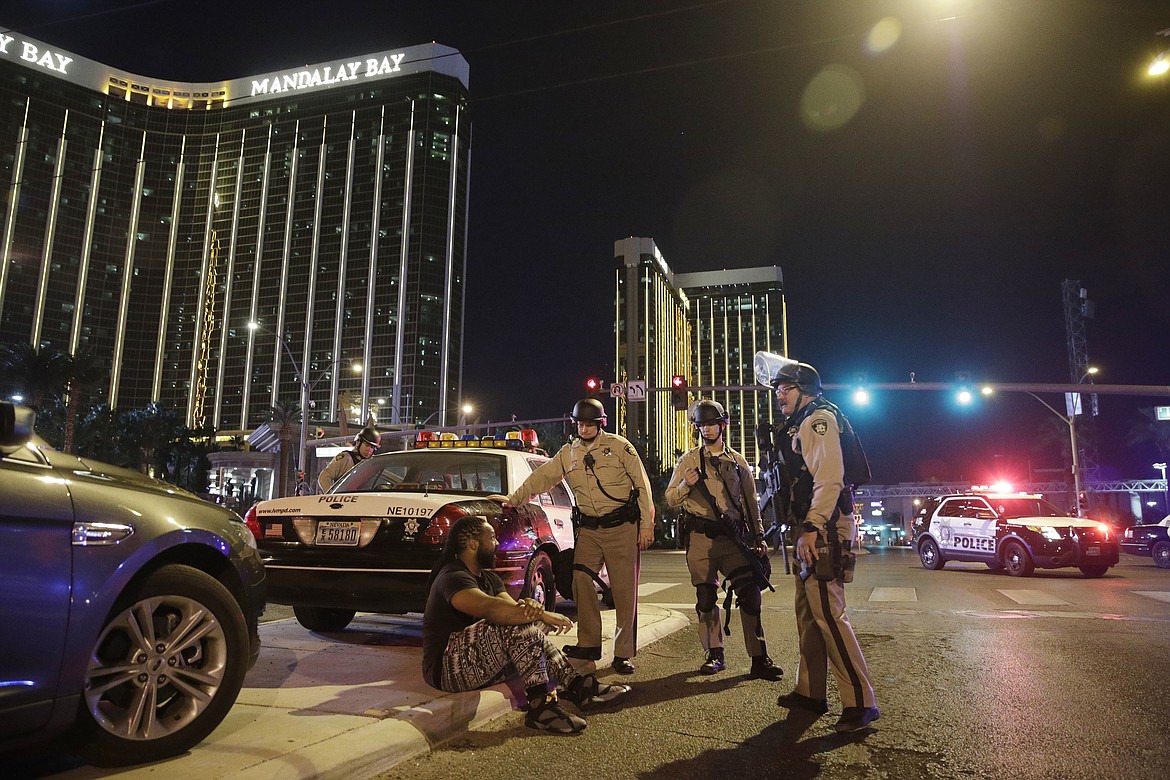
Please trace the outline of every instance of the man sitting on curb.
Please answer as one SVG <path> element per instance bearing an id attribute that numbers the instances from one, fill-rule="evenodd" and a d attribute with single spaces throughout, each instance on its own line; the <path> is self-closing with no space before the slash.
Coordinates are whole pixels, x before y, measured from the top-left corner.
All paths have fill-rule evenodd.
<path id="1" fill-rule="evenodd" d="M 423 671 L 426 682 L 441 691 L 456 692 L 475 690 L 515 678 L 522 680 L 528 699 L 527 726 L 567 734 L 580 732 L 587 726 L 585 720 L 561 709 L 556 688 L 550 689 L 550 677 L 563 686 L 563 695 L 580 709 L 610 702 L 631 690 L 628 686 L 601 684 L 593 674 L 579 675 L 546 635 L 550 631 L 562 634 L 572 629 L 573 622 L 559 613 L 545 611 L 541 604 L 531 599 L 513 600 L 493 570 L 498 543 L 493 526 L 481 516 L 462 517 L 451 527 L 444 549 L 428 580 L 428 596 L 423 619 Z"/>

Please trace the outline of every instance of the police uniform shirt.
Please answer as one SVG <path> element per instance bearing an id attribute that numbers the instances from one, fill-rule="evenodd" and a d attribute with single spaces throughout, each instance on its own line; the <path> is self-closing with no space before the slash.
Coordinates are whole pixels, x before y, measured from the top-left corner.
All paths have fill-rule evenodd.
<path id="1" fill-rule="evenodd" d="M 738 516 L 740 506 L 747 515 L 746 519 L 754 536 L 760 536 L 764 533 L 752 471 L 746 459 L 739 453 L 726 446 L 721 454 L 712 456 L 709 452 L 702 455 L 706 465 L 706 485 L 721 510 Z M 666 503 L 671 507 L 681 507 L 687 513 L 711 520 L 715 518 L 709 503 L 697 485 L 692 486 L 686 482 L 684 474 L 690 467 L 700 471 L 700 446 L 685 453 L 680 459 L 665 491 Z M 732 483 L 724 484 L 733 463 L 738 474 L 741 494 L 732 502 L 727 489 Z"/>
<path id="2" fill-rule="evenodd" d="M 791 444 L 795 452 L 801 455 L 812 478 L 813 485 L 810 509 L 803 521 L 815 525 L 823 535 L 844 487 L 844 464 L 841 443 L 841 433 L 836 417 L 830 409 L 817 408 L 801 422 L 792 438 Z"/>
<path id="3" fill-rule="evenodd" d="M 321 472 L 318 478 L 318 483 L 322 490 L 328 490 L 356 464 L 350 449 L 337 454 Z"/>
<path id="4" fill-rule="evenodd" d="M 527 502 L 531 496 L 546 492 L 564 476 L 582 513 L 591 517 L 601 517 L 619 508 L 626 500 L 631 489 L 638 489 L 639 527 L 642 532 L 652 532 L 654 520 L 653 500 L 648 475 L 633 445 L 622 436 L 602 431 L 590 443 L 577 439 L 565 445 L 548 461 L 533 471 L 518 488 L 507 497 L 507 503 L 514 506 Z M 586 455 L 592 455 L 592 467 L 585 464 Z"/>

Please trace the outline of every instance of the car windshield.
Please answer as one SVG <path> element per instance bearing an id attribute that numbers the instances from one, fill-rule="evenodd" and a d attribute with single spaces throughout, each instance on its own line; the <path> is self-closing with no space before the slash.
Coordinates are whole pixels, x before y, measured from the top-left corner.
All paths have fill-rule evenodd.
<path id="1" fill-rule="evenodd" d="M 396 491 L 425 492 L 446 490 L 485 495 L 505 492 L 504 466 L 506 460 L 498 454 L 461 449 L 435 449 L 400 452 L 378 455 L 358 464 L 341 479 L 331 492 L 340 493 Z"/>
<path id="2" fill-rule="evenodd" d="M 1014 498 L 1000 498 L 988 497 L 989 501 L 1001 519 L 1010 519 L 1024 517 L 1068 517 L 1067 513 L 1063 512 L 1057 507 L 1044 499 L 1022 497 Z"/>

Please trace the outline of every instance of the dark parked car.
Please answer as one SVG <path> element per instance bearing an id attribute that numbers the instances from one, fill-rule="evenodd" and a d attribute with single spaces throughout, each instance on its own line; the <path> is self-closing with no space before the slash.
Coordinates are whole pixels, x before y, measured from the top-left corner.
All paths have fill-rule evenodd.
<path id="1" fill-rule="evenodd" d="M 264 571 L 252 536 L 238 516 L 175 487 L 132 471 L 56 452 L 34 435 L 32 410 L 0 402 L 0 660 L 0 750 L 61 737 L 66 747 L 94 765 L 114 766 L 153 761 L 184 752 L 210 734 L 230 709 L 259 651 L 258 618 L 264 607 Z"/>
<path id="2" fill-rule="evenodd" d="M 521 510 L 505 509 L 490 496 L 512 492 L 547 456 L 536 447 L 535 431 L 513 431 L 508 439 L 458 439 L 448 432 L 441 438 L 424 431 L 412 450 L 375 455 L 351 468 L 326 494 L 284 498 L 261 502 L 248 511 L 244 519 L 257 537 L 269 576 L 269 599 L 274 603 L 293 606 L 297 621 L 312 631 L 344 630 L 357 612 L 398 613 L 422 611 L 426 600 L 425 582 L 447 539 L 447 531 L 461 516 L 481 515 L 495 526 L 499 541 L 495 569 L 511 595 L 535 598 L 552 610 L 558 593 L 572 597 L 573 530 L 571 493 L 562 481 Z"/>
<path id="3" fill-rule="evenodd" d="M 1124 553 L 1152 557 L 1156 566 L 1160 568 L 1170 568 L 1170 514 L 1156 524 L 1130 526 L 1125 530 L 1121 539 L 1121 548 Z"/>

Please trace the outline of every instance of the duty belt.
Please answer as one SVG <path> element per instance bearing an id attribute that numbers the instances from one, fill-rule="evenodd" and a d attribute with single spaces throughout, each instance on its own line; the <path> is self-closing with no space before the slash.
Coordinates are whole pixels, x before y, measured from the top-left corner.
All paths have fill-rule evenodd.
<path id="1" fill-rule="evenodd" d="M 580 527 L 588 529 L 610 529 L 628 523 L 633 523 L 637 521 L 637 516 L 630 517 L 630 513 L 624 511 L 624 507 L 599 517 L 594 517 L 585 515 L 575 508 L 575 522 Z"/>
<path id="2" fill-rule="evenodd" d="M 729 535 L 728 529 L 718 521 L 688 513 L 685 516 L 685 521 L 690 531 L 700 533 L 712 538 L 718 535 Z"/>

